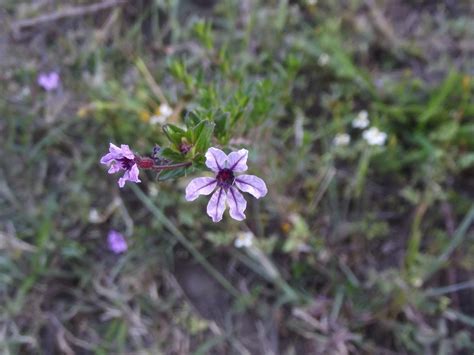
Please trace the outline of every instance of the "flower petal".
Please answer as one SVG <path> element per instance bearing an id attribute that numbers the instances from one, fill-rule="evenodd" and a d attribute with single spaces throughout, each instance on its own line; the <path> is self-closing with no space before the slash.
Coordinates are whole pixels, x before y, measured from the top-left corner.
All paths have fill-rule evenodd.
<path id="1" fill-rule="evenodd" d="M 192 201 L 196 199 L 201 195 L 209 195 L 214 190 L 217 185 L 217 181 L 215 178 L 205 177 L 196 178 L 191 181 L 186 188 L 186 197 L 185 197 L 187 201 Z"/>
<path id="2" fill-rule="evenodd" d="M 218 188 L 211 197 L 207 206 L 207 214 L 212 218 L 213 222 L 219 222 L 222 218 L 224 212 L 226 208 L 226 194 L 222 188 Z"/>
<path id="3" fill-rule="evenodd" d="M 128 145 L 122 144 L 121 147 L 121 152 L 123 156 L 129 159 L 134 159 L 134 154 L 130 149 Z"/>
<path id="4" fill-rule="evenodd" d="M 101 158 L 100 163 L 105 164 L 110 164 L 111 161 L 115 159 L 115 157 L 113 153 L 108 153 Z"/>
<path id="5" fill-rule="evenodd" d="M 141 181 L 138 176 L 139 174 L 139 170 L 137 164 L 134 164 L 128 172 L 128 180 L 132 182 L 138 183 L 141 182 Z"/>
<path id="6" fill-rule="evenodd" d="M 119 187 L 122 188 L 124 187 L 126 181 L 129 181 L 137 183 L 141 182 L 138 177 L 139 171 L 137 164 L 134 164 L 131 169 L 126 171 L 123 176 L 118 181 Z"/>
<path id="7" fill-rule="evenodd" d="M 265 182 L 260 178 L 256 176 L 252 175 L 248 175 L 244 174 L 239 176 L 235 178 L 235 184 L 241 191 L 248 192 L 256 198 L 260 198 L 266 195 L 268 191 Z"/>
<path id="8" fill-rule="evenodd" d="M 125 183 L 127 180 L 125 176 L 125 174 L 129 173 L 127 172 L 126 172 L 123 177 L 119 178 L 118 183 L 119 187 L 122 188 L 124 187 Z"/>
<path id="9" fill-rule="evenodd" d="M 226 163 L 228 158 L 226 154 L 221 150 L 216 148 L 210 147 L 212 148 L 209 148 L 205 155 L 206 159 L 206 163 L 205 163 L 207 167 L 215 172 L 217 172 L 222 169 L 226 167 Z"/>
<path id="10" fill-rule="evenodd" d="M 228 168 L 233 171 L 236 172 L 243 172 L 247 170 L 248 168 L 247 166 L 248 150 L 244 149 L 238 150 L 240 151 L 230 153 L 228 157 Z"/>
<path id="11" fill-rule="evenodd" d="M 109 152 L 113 154 L 120 155 L 121 155 L 121 148 L 120 148 L 112 143 L 109 143 Z"/>
<path id="12" fill-rule="evenodd" d="M 246 218 L 244 212 L 246 208 L 247 203 L 242 194 L 234 187 L 230 187 L 227 191 L 227 201 L 229 208 L 230 216 L 234 219 L 240 221 Z"/>
<path id="13" fill-rule="evenodd" d="M 108 171 L 109 174 L 113 174 L 121 170 L 121 164 L 116 162 L 114 159 L 110 164 L 110 167 Z"/>

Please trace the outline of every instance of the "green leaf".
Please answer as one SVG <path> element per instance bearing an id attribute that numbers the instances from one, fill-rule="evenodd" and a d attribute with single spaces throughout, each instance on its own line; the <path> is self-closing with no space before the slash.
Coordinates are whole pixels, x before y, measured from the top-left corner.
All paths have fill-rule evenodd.
<path id="1" fill-rule="evenodd" d="M 230 123 L 230 114 L 227 112 L 223 112 L 219 110 L 215 113 L 214 117 L 215 127 L 214 133 L 215 131 L 215 135 L 219 140 L 224 141 L 227 137 L 229 129 Z"/>
<path id="2" fill-rule="evenodd" d="M 448 98 L 450 94 L 454 91 L 457 85 L 459 85 L 459 75 L 455 71 L 451 71 L 439 89 L 437 93 L 433 95 L 431 99 L 425 112 L 419 117 L 419 121 L 421 125 L 425 124 L 434 116 L 440 112 L 443 108 L 444 104 Z"/>
<path id="3" fill-rule="evenodd" d="M 194 127 L 199 124 L 202 120 L 202 118 L 205 114 L 197 110 L 193 110 L 195 111 L 188 111 L 185 116 L 184 120 L 187 127 L 190 128 Z"/>
<path id="4" fill-rule="evenodd" d="M 165 148 L 161 150 L 161 156 L 174 162 L 181 162 L 185 160 L 185 155 L 178 151 L 176 151 L 170 148 Z"/>
<path id="5" fill-rule="evenodd" d="M 437 130 L 430 135 L 430 138 L 434 141 L 449 142 L 455 138 L 459 128 L 459 123 L 454 121 L 449 121 L 439 126 Z"/>
<path id="6" fill-rule="evenodd" d="M 183 168 L 179 168 L 171 170 L 166 170 L 159 173 L 158 177 L 158 181 L 163 181 L 176 178 L 181 177 L 185 175 L 188 168 L 184 167 Z"/>
<path id="7" fill-rule="evenodd" d="M 211 22 L 207 21 L 200 20 L 194 24 L 194 31 L 198 37 L 199 41 L 204 45 L 206 49 L 212 49 L 214 40 L 213 41 L 212 27 Z"/>
<path id="8" fill-rule="evenodd" d="M 209 121 L 201 121 L 193 130 L 193 137 L 194 153 L 204 153 L 210 145 L 212 135 L 214 130 L 215 124 Z"/>
<path id="9" fill-rule="evenodd" d="M 474 166 L 474 153 L 469 153 L 464 155 L 460 158 L 458 163 L 461 169 L 466 169 L 471 167 Z"/>
<path id="10" fill-rule="evenodd" d="M 186 137 L 186 131 L 174 125 L 170 124 L 167 124 L 162 127 L 163 131 L 170 141 L 171 141 L 178 149 L 180 145 L 183 137 Z"/>

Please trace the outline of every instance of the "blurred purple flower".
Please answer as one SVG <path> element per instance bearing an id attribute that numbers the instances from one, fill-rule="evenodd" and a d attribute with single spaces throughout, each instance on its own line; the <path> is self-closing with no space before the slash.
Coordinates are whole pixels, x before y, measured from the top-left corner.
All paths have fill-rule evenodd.
<path id="1" fill-rule="evenodd" d="M 122 234 L 114 230 L 110 230 L 108 234 L 107 240 L 108 248 L 111 251 L 116 254 L 119 254 L 125 252 L 128 248 L 127 242 Z"/>
<path id="2" fill-rule="evenodd" d="M 267 194 L 267 188 L 265 182 L 259 177 L 252 175 L 245 175 L 234 176 L 238 172 L 243 172 L 248 169 L 247 165 L 248 151 L 244 149 L 231 153 L 227 156 L 222 150 L 211 147 L 206 154 L 206 166 L 217 174 L 214 178 L 206 177 L 196 178 L 191 181 L 186 188 L 186 200 L 191 201 L 196 199 L 201 195 L 209 195 L 215 190 L 207 206 L 207 214 L 212 218 L 213 222 L 218 222 L 221 220 L 227 204 L 232 218 L 240 221 L 246 218 L 244 213 L 247 203 L 243 196 L 239 191 L 248 192 L 256 198 L 261 198 Z"/>
<path id="3" fill-rule="evenodd" d="M 100 161 L 103 164 L 109 166 L 108 174 L 113 174 L 121 170 L 125 170 L 124 176 L 117 180 L 120 188 L 124 187 L 126 181 L 129 181 L 137 183 L 141 182 L 138 177 L 139 173 L 139 170 L 136 162 L 134 153 L 130 149 L 128 145 L 122 144 L 120 148 L 110 142 L 109 153 L 103 156 Z"/>
<path id="4" fill-rule="evenodd" d="M 59 87 L 60 79 L 58 72 L 52 71 L 54 72 L 44 73 L 40 73 L 37 80 L 38 85 L 42 87 L 43 89 L 47 91 L 51 91 L 56 89 Z"/>

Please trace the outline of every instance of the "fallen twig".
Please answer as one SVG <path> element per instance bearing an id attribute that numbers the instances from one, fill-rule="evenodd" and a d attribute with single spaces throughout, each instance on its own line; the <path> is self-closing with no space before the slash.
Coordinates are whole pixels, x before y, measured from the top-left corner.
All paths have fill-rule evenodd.
<path id="1" fill-rule="evenodd" d="M 21 20 L 17 21 L 12 24 L 12 31 L 16 33 L 21 31 L 22 29 L 39 25 L 46 23 L 51 22 L 70 17 L 75 17 L 82 16 L 93 13 L 113 7 L 124 4 L 129 0 L 107 0 L 102 2 L 83 6 L 71 7 L 59 10 L 55 12 L 46 14 L 31 18 Z"/>

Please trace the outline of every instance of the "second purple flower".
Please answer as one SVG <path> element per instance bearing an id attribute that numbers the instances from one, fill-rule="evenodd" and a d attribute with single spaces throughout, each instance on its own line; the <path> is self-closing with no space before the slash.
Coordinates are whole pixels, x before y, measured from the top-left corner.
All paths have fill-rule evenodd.
<path id="1" fill-rule="evenodd" d="M 186 200 L 193 201 L 201 195 L 209 195 L 215 190 L 207 206 L 207 214 L 212 218 L 213 222 L 219 222 L 228 204 L 230 215 L 233 219 L 241 221 L 246 218 L 244 213 L 247 203 L 240 191 L 249 193 L 257 199 L 267 195 L 267 188 L 265 182 L 257 176 L 244 174 L 236 176 L 235 173 L 245 172 L 248 169 L 247 164 L 248 152 L 245 148 L 227 155 L 222 150 L 211 147 L 206 154 L 206 166 L 216 174 L 215 178 L 207 177 L 194 178 L 188 185 L 186 189 Z"/>
<path id="2" fill-rule="evenodd" d="M 58 72 L 53 71 L 53 72 L 46 73 L 42 73 L 38 76 L 37 83 L 46 91 L 50 91 L 54 90 L 58 88 L 60 83 L 60 78 Z"/>
<path id="3" fill-rule="evenodd" d="M 135 155 L 130 149 L 128 145 L 122 144 L 120 148 L 112 143 L 110 143 L 109 149 L 109 153 L 103 156 L 100 161 L 103 164 L 109 166 L 108 174 L 113 174 L 123 170 L 125 171 L 124 175 L 118 181 L 119 186 L 120 188 L 124 187 L 126 181 L 137 183 L 141 182 L 138 176 L 139 175 L 139 171 Z"/>

